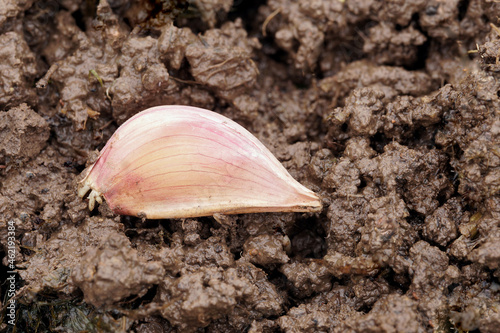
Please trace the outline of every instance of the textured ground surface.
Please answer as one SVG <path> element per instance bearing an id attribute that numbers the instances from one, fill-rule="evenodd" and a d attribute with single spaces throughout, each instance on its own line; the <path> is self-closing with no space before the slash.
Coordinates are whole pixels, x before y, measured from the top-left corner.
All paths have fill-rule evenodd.
<path id="1" fill-rule="evenodd" d="M 500 325 L 500 2 L 483 0 L 385 0 L 277 0 L 103 1 L 63 0 L 3 0 L 0 8 L 0 256 L 7 265 L 7 222 L 15 221 L 19 293 L 16 332 L 107 332 L 497 332 Z M 242 124 L 269 148 L 297 180 L 322 195 L 325 210 L 316 214 L 259 214 L 179 220 L 144 220 L 113 215 L 105 205 L 90 214 L 84 201 L 76 196 L 76 184 L 79 174 L 121 123 L 142 109 L 161 104 L 186 104 L 214 110 Z M 4 285 L 0 300 L 5 305 Z M 0 329 L 14 329 L 3 323 Z"/>

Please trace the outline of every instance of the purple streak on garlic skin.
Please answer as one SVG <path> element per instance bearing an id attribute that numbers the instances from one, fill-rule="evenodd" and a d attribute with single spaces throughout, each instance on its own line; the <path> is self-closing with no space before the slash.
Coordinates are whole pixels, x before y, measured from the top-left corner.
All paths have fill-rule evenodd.
<path id="1" fill-rule="evenodd" d="M 186 106 L 159 106 L 144 111 L 131 118 L 118 129 L 105 146 L 96 162 L 89 168 L 79 191 L 82 198 L 90 189 L 89 208 L 93 209 L 94 201 L 102 202 L 102 195 L 115 213 L 153 218 L 182 218 L 213 215 L 214 213 L 233 214 L 263 212 L 309 212 L 321 210 L 321 203 L 317 195 L 293 179 L 281 164 L 264 145 L 249 132 L 233 121 L 212 111 Z"/>

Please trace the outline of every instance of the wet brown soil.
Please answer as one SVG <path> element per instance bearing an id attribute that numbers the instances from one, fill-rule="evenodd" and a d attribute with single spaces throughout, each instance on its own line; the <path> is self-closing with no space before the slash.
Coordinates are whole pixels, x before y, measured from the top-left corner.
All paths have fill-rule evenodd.
<path id="1" fill-rule="evenodd" d="M 500 322 L 500 2 L 479 0 L 306 1 L 298 0 L 237 1 L 225 0 L 160 1 L 4 0 L 0 7 L 0 253 L 3 279 L 7 276 L 8 222 L 15 222 L 15 262 L 18 270 L 16 326 L 6 324 L 6 288 L 2 285 L 2 331 L 27 332 L 498 332 Z M 321 195 L 325 207 L 321 213 L 271 213 L 175 220 L 150 220 L 114 215 L 104 203 L 92 214 L 76 193 L 78 176 L 120 124 L 141 110 L 162 104 L 185 104 L 214 110 L 238 122 L 255 134 L 277 157 L 296 179 Z"/>

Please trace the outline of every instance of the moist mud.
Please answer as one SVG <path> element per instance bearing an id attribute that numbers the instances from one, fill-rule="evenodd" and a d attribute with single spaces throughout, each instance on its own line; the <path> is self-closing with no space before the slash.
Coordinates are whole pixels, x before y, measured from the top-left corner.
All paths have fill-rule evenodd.
<path id="1" fill-rule="evenodd" d="M 8 222 L 14 221 L 18 286 L 16 331 L 104 332 L 453 332 L 497 332 L 499 324 L 500 196 L 499 4 L 492 1 L 318 1 L 270 0 L 251 5 L 229 0 L 160 3 L 151 1 L 5 1 L 0 13 L 0 237 L 2 264 L 7 268 Z M 297 180 L 321 195 L 325 208 L 318 214 L 253 214 L 177 220 L 148 220 L 114 215 L 105 204 L 89 213 L 86 202 L 75 195 L 80 174 L 121 123 L 143 109 L 162 104 L 184 104 L 212 109 L 242 124 L 265 144 Z M 15 331 L 4 321 L 0 329 Z"/>

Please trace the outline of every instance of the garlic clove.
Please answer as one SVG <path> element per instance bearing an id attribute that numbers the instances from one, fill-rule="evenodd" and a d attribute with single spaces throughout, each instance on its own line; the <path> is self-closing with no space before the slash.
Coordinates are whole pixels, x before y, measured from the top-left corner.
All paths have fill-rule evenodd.
<path id="1" fill-rule="evenodd" d="M 103 196 L 111 209 L 118 214 L 146 217 L 151 219 L 208 216 L 218 213 L 231 214 L 266 212 L 313 212 L 321 210 L 322 205 L 318 196 L 295 180 L 265 146 L 247 130 L 233 121 L 215 112 L 193 107 L 170 105 L 150 108 L 132 117 L 117 130 L 104 147 L 95 163 L 87 169 L 78 193 L 81 198 L 89 191 L 89 209 L 93 209 L 95 201 L 102 202 Z"/>

